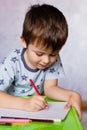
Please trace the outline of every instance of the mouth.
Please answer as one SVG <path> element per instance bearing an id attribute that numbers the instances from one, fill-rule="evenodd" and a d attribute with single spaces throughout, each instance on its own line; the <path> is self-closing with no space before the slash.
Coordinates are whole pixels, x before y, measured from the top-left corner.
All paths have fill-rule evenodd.
<path id="1" fill-rule="evenodd" d="M 49 66 L 47 65 L 39 64 L 39 67 L 42 68 L 47 68 Z"/>

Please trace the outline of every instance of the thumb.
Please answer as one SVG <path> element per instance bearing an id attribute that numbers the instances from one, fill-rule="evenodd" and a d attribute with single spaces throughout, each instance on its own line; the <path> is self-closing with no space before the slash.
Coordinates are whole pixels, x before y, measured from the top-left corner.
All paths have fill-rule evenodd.
<path id="1" fill-rule="evenodd" d="M 72 106 L 71 102 L 69 102 L 63 107 L 66 109 Z"/>

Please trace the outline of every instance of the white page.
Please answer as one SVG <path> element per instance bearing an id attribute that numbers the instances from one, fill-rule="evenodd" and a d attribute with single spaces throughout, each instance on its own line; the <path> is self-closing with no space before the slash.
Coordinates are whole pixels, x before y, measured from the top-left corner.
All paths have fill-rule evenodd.
<path id="1" fill-rule="evenodd" d="M 50 106 L 46 109 L 45 109 L 35 112 L 31 112 L 20 110 L 14 109 L 0 108 L 0 117 L 8 117 L 23 118 L 35 119 L 42 120 L 47 120 L 60 121 L 64 119 L 67 114 L 69 110 L 70 109 L 64 109 L 64 107 L 66 103 L 67 102 L 48 102 L 48 106 Z"/>

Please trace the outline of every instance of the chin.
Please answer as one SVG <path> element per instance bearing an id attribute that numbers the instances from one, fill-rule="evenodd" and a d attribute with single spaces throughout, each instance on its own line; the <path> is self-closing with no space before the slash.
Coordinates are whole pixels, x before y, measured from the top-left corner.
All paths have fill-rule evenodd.
<path id="1" fill-rule="evenodd" d="M 38 69 L 42 70 L 48 67 L 38 67 Z"/>

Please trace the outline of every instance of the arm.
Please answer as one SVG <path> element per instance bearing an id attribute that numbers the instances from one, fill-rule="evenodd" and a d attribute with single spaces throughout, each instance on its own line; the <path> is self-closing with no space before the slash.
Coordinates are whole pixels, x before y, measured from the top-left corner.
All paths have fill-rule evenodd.
<path id="1" fill-rule="evenodd" d="M 57 85 L 57 80 L 46 80 L 44 84 L 44 91 L 45 95 L 49 97 L 50 98 L 58 100 L 67 101 L 68 102 L 65 107 L 66 108 L 71 107 L 69 106 L 74 106 L 78 113 L 80 120 L 81 118 L 81 97 L 77 92 L 64 89 L 58 86 Z"/>
<path id="2" fill-rule="evenodd" d="M 31 96 L 30 98 L 16 97 L 5 93 L 1 91 L 0 92 L 0 107 L 8 108 L 12 108 L 17 109 L 29 111 L 37 111 L 46 107 L 46 103 L 44 99 L 45 98 L 43 98 L 40 96 Z"/>
<path id="3" fill-rule="evenodd" d="M 7 89 L 11 86 L 14 81 L 15 83 L 15 79 L 19 77 L 16 76 L 17 72 L 17 70 L 18 72 L 20 67 L 21 69 L 20 65 L 21 66 L 18 61 L 18 58 L 20 58 L 16 52 L 17 51 L 15 51 L 11 53 L 5 60 L 3 64 L 1 64 L 0 69 L 0 107 L 11 108 L 19 109 L 29 111 L 37 111 L 45 107 L 47 105 L 45 105 L 46 103 L 44 99 L 40 96 L 32 96 L 29 98 L 16 97 L 8 94 L 3 91 L 9 90 Z"/>

